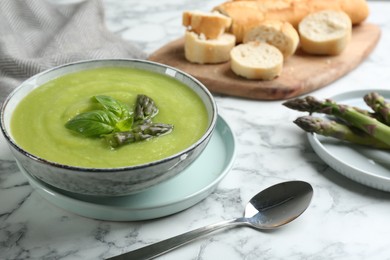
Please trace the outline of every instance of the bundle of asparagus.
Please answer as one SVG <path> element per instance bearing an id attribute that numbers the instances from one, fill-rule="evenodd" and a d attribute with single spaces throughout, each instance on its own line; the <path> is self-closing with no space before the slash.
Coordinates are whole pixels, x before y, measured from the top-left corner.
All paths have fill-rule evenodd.
<path id="1" fill-rule="evenodd" d="M 309 112 L 309 116 L 298 117 L 294 122 L 305 131 L 335 138 L 341 140 L 382 149 L 390 149 L 390 103 L 385 100 L 383 96 L 375 92 L 372 92 L 365 95 L 363 98 L 365 102 L 373 111 L 370 111 L 359 108 L 338 103 L 330 99 L 319 100 L 312 96 L 308 96 L 303 98 L 298 98 L 286 101 L 282 104 L 291 109 L 300 111 Z M 328 115 L 327 119 L 312 116 L 313 113 L 320 113 Z"/>

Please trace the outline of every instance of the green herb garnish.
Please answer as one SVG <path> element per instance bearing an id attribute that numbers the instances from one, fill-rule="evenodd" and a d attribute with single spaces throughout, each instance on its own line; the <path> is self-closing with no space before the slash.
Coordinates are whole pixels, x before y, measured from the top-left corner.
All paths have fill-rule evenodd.
<path id="1" fill-rule="evenodd" d="M 130 117 L 130 112 L 126 106 L 126 105 L 111 97 L 102 95 L 97 95 L 99 96 L 94 96 L 94 99 L 103 106 L 104 110 L 111 112 L 116 116 L 121 119 L 125 119 L 129 117 Z"/>
<path id="2" fill-rule="evenodd" d="M 93 100 L 97 102 L 101 105 L 102 109 L 85 112 L 78 115 L 73 118 L 66 123 L 65 127 L 86 137 L 103 137 L 111 147 L 115 148 L 120 146 L 126 144 L 149 139 L 155 137 L 171 132 L 173 128 L 171 124 L 153 123 L 152 119 L 159 111 L 153 100 L 149 97 L 145 95 L 138 95 L 136 100 L 134 116 L 132 111 L 130 111 L 126 105 L 111 97 L 102 95 L 93 96 Z"/>
<path id="3" fill-rule="evenodd" d="M 108 134 L 114 131 L 116 123 L 116 117 L 109 111 L 98 110 L 82 113 L 76 116 L 65 124 L 66 128 L 67 128 L 87 137 L 96 137 L 104 134 Z"/>

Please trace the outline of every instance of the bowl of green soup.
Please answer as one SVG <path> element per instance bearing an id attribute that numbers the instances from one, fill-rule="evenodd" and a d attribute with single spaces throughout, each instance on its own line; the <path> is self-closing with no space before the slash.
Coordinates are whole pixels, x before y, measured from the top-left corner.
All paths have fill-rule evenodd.
<path id="1" fill-rule="evenodd" d="M 19 166 L 30 175 L 54 187 L 79 194 L 98 196 L 118 196 L 136 193 L 165 181 L 179 174 L 199 156 L 207 145 L 213 133 L 217 119 L 217 109 L 213 97 L 204 85 L 191 76 L 175 68 L 149 61 L 124 59 L 106 59 L 81 61 L 53 68 L 38 74 L 26 80 L 9 95 L 1 107 L 1 130 Z"/>

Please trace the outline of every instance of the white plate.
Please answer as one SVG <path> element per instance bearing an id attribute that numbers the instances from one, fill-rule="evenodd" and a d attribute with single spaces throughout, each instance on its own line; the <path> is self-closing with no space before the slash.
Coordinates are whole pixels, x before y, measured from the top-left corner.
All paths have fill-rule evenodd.
<path id="1" fill-rule="evenodd" d="M 374 149 L 357 145 L 349 144 L 338 141 L 335 139 L 313 134 L 308 134 L 308 138 L 311 145 L 320 158 L 324 160 L 328 165 L 341 174 L 351 179 L 364 185 L 385 191 L 390 192 L 390 152 L 388 151 Z M 385 97 L 385 99 L 390 100 L 390 90 L 383 90 L 375 89 L 373 90 L 362 90 L 345 93 L 331 97 L 334 101 L 341 103 L 363 108 L 370 110 L 370 108 L 364 103 L 363 96 L 369 92 L 376 91 Z"/>
<path id="2" fill-rule="evenodd" d="M 198 159 L 180 174 L 165 182 L 140 193 L 127 196 L 106 198 L 80 195 L 61 190 L 46 184 L 22 171 L 27 178 L 29 182 L 36 190 L 39 194 L 52 203 L 64 209 L 83 216 L 96 219 L 116 221 L 130 221 L 151 219 L 165 216 L 176 213 L 192 206 L 204 199 L 214 190 L 219 182 L 224 178 L 231 168 L 235 157 L 235 139 L 233 133 L 227 123 L 220 117 L 218 117 L 216 130 L 213 134 L 208 145 Z"/>

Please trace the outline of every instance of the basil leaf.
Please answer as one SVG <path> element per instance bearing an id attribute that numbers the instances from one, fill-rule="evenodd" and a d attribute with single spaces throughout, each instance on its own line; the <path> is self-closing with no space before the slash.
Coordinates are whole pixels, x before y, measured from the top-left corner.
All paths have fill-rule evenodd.
<path id="1" fill-rule="evenodd" d="M 118 119 L 114 114 L 108 111 L 99 110 L 91 111 L 79 114 L 65 124 L 65 127 L 69 129 L 79 133 L 87 137 L 96 137 L 105 134 L 111 133 L 115 128 Z"/>
<path id="2" fill-rule="evenodd" d="M 128 131 L 132 128 L 133 124 L 133 117 L 129 117 L 129 118 L 122 120 L 116 123 L 115 128 L 116 126 L 116 128 L 119 132 L 124 131 Z"/>
<path id="3" fill-rule="evenodd" d="M 113 113 L 118 117 L 121 119 L 125 119 L 129 117 L 130 113 L 126 105 L 119 101 L 111 97 L 102 95 L 97 95 L 99 96 L 94 96 L 95 100 L 101 104 L 104 108 L 105 109 Z"/>

